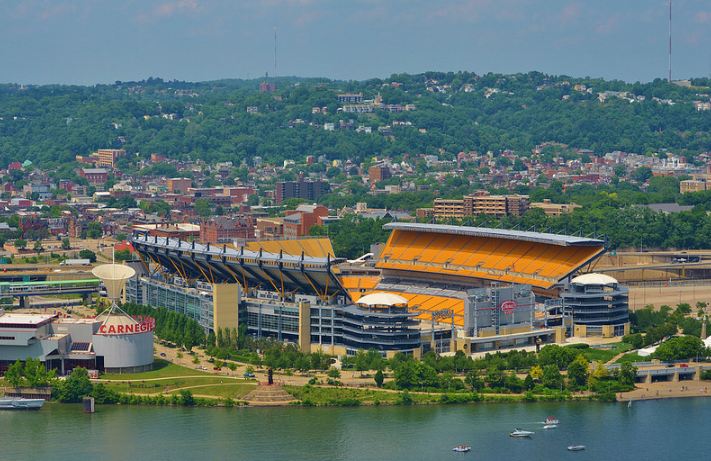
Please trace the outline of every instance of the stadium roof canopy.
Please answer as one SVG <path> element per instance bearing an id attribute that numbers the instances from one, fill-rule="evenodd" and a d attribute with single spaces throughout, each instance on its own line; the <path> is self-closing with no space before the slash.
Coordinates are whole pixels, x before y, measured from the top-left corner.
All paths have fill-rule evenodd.
<path id="1" fill-rule="evenodd" d="M 605 249 L 603 240 L 555 234 L 472 227 L 426 224 L 388 223 L 383 228 L 393 230 L 375 266 L 385 271 L 389 271 L 392 276 L 404 279 L 436 276 L 441 281 L 448 279 L 452 282 L 467 285 L 476 279 L 510 283 L 526 284 L 543 289 L 549 289 L 604 253 Z"/>
<path id="2" fill-rule="evenodd" d="M 282 247 L 278 252 L 270 253 L 261 248 L 257 252 L 244 247 L 234 248 L 227 245 L 201 244 L 173 238 L 150 236 L 146 234 L 134 233 L 131 240 L 134 247 L 145 263 L 152 262 L 167 272 L 178 275 L 186 280 L 199 279 L 212 283 L 240 283 L 245 290 L 250 287 L 258 287 L 283 293 L 292 292 L 311 294 L 326 298 L 345 293 L 336 274 L 334 265 L 345 261 L 345 259 L 334 258 L 328 254 L 324 257 L 306 256 L 305 251 L 298 255 L 287 254 Z"/>
<path id="3" fill-rule="evenodd" d="M 394 222 L 383 225 L 384 229 L 389 230 L 400 229 L 400 230 L 435 233 L 440 233 L 475 237 L 494 238 L 502 238 L 512 240 L 525 241 L 555 245 L 566 246 L 597 246 L 605 244 L 602 240 L 589 238 L 556 234 L 480 227 L 474 227 L 434 224 L 410 223 L 404 223 Z"/>

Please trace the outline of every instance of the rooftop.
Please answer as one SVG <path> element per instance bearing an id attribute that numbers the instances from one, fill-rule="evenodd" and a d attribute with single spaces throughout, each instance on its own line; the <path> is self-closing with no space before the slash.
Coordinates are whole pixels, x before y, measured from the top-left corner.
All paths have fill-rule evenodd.
<path id="1" fill-rule="evenodd" d="M 12 313 L 0 314 L 0 326 L 7 324 L 22 324 L 30 326 L 36 326 L 48 322 L 57 316 L 54 314 L 34 314 Z"/>
<path id="2" fill-rule="evenodd" d="M 604 241 L 590 238 L 537 232 L 502 229 L 434 224 L 412 223 L 389 223 L 384 225 L 384 229 L 391 230 L 397 230 L 432 233 L 443 233 L 457 235 L 463 235 L 475 237 L 496 238 L 543 243 L 564 246 L 600 246 L 604 245 Z"/>

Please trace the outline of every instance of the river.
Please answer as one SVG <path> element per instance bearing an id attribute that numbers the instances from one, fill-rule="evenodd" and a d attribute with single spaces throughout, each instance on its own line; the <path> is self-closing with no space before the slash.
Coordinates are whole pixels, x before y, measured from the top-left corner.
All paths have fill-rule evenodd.
<path id="1" fill-rule="evenodd" d="M 98 406 L 95 415 L 82 414 L 80 406 L 50 403 L 38 412 L 0 411 L 0 461 L 35 460 L 69 461 L 84 460 L 278 460 L 382 460 L 393 461 L 474 459 L 479 460 L 632 460 L 703 459 L 708 455 L 708 423 L 711 419 L 711 399 L 689 398 L 634 403 L 630 409 L 626 404 L 585 402 L 394 407 L 329 408 L 197 408 Z M 507 433 L 516 427 L 536 431 L 532 439 L 510 439 Z M 540 423 L 548 414 L 557 416 L 561 423 L 557 429 L 543 430 Z M 470 454 L 452 453 L 450 448 L 460 443 L 470 444 L 474 448 Z M 566 450 L 569 444 L 585 444 L 587 451 L 573 453 Z"/>

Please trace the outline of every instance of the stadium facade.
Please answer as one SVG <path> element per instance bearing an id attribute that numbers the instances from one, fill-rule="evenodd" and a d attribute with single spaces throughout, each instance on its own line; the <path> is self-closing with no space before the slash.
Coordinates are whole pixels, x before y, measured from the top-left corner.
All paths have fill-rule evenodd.
<path id="1" fill-rule="evenodd" d="M 346 260 L 334 257 L 329 239 L 312 239 L 254 242 L 239 246 L 202 244 L 135 232 L 131 242 L 142 260 L 140 274 L 128 283 L 127 300 L 177 310 L 196 319 L 205 329 L 234 328 L 245 322 L 250 335 L 294 342 L 307 351 L 322 350 L 336 355 L 351 354 L 360 349 L 377 349 L 387 356 L 399 352 L 418 355 L 426 351 L 449 352 L 460 350 L 470 353 L 562 341 L 566 335 L 584 331 L 565 323 L 565 308 L 549 308 L 548 300 L 560 300 L 573 278 L 606 251 L 603 240 L 554 234 L 444 225 L 392 223 L 384 225 L 391 233 L 372 271 L 345 270 Z M 367 296 L 380 293 L 395 294 L 406 300 L 406 305 L 371 305 L 360 301 Z M 605 328 L 603 335 L 617 335 L 625 328 Z"/>

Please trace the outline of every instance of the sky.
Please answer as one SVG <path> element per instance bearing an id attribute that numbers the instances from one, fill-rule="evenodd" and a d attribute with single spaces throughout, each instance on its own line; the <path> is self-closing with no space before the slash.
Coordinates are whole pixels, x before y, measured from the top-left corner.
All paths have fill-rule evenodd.
<path id="1" fill-rule="evenodd" d="M 668 0 L 113 0 L 0 0 L 0 82 L 34 84 L 91 84 L 159 77 L 168 80 L 204 81 L 225 78 L 256 78 L 268 74 L 355 80 L 432 70 L 512 73 L 534 71 L 578 77 L 588 76 L 646 82 L 667 75 Z M 711 0 L 673 0 L 673 78 L 711 76 Z M 277 66 L 274 61 L 274 31 L 277 35 Z"/>

